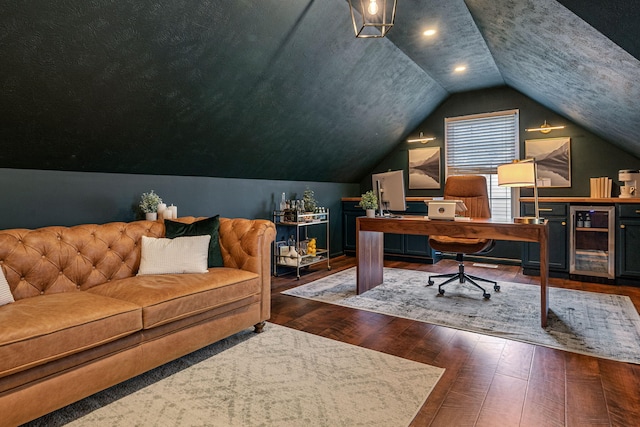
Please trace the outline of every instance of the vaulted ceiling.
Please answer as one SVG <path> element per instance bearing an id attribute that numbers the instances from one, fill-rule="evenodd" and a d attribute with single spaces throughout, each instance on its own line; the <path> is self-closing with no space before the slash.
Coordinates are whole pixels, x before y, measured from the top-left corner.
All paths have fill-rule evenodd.
<path id="1" fill-rule="evenodd" d="M 640 158 L 640 3 L 636 0 L 583 1 L 575 0 L 399 0 L 396 24 L 386 39 L 355 39 L 346 0 L 202 0 L 102 0 L 32 1 L 6 0 L 0 3 L 0 84 L 3 92 L 0 101 L 0 167 L 155 174 L 347 182 L 357 182 L 452 93 L 506 85 Z M 436 37 L 426 38 L 421 34 L 429 26 L 437 29 Z M 466 73 L 453 73 L 456 65 L 466 65 Z"/>

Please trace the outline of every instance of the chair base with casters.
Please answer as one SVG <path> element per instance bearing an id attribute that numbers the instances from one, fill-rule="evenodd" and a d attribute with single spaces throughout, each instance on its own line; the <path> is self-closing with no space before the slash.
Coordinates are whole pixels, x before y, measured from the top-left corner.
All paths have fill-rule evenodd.
<path id="1" fill-rule="evenodd" d="M 481 281 L 493 284 L 496 291 L 500 289 L 496 282 L 489 280 L 469 275 L 464 272 L 463 258 L 464 254 L 479 254 L 489 252 L 496 242 L 491 239 L 467 237 L 429 236 L 429 246 L 437 251 L 451 253 L 455 253 L 459 266 L 458 273 L 429 276 L 428 286 L 435 284 L 432 279 L 438 277 L 450 279 L 439 285 L 439 294 L 444 295 L 443 286 L 456 280 L 462 283 L 468 282 L 483 291 L 483 297 L 488 300 L 491 295 L 475 281 Z M 463 201 L 467 209 L 463 215 L 472 218 L 491 218 L 491 213 L 486 178 L 481 175 L 454 175 L 447 178 L 444 191 L 444 198 Z"/>
<path id="2" fill-rule="evenodd" d="M 465 273 L 463 259 L 463 254 L 458 253 L 456 257 L 459 269 L 458 273 L 453 273 L 429 276 L 428 281 L 428 286 L 434 285 L 434 281 L 431 279 L 438 278 L 447 278 L 449 279 L 439 285 L 438 293 L 443 296 L 445 292 L 442 287 L 458 279 L 460 283 L 468 282 L 483 291 L 483 298 L 488 299 L 492 296 L 483 287 L 476 283 L 476 281 L 480 281 L 492 284 L 494 289 L 496 292 L 500 290 L 500 286 L 494 281 L 482 278 Z"/>

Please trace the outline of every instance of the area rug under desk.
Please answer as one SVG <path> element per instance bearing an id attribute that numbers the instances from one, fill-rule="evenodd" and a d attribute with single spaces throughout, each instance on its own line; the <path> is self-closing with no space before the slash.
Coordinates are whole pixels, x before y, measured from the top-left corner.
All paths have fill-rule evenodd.
<path id="1" fill-rule="evenodd" d="M 486 289 L 493 295 L 487 301 L 482 296 L 482 292 L 470 285 L 454 283 L 446 286 L 444 296 L 438 295 L 438 279 L 433 287 L 425 287 L 429 272 L 389 268 L 384 268 L 384 283 L 360 295 L 356 295 L 356 271 L 355 267 L 283 292 L 284 294 L 391 315 L 533 344 L 620 361 L 640 364 L 640 317 L 628 296 L 605 294 L 549 287 L 548 327 L 540 328 L 540 288 L 534 285 L 500 282 L 501 292 L 494 292 L 491 286 Z"/>
<path id="2" fill-rule="evenodd" d="M 258 426 L 408 426 L 443 373 L 443 369 L 268 323 L 262 334 L 245 331 L 71 405 L 28 424 L 32 426 L 174 426 L 178 427 L 197 426 L 243 427 Z"/>

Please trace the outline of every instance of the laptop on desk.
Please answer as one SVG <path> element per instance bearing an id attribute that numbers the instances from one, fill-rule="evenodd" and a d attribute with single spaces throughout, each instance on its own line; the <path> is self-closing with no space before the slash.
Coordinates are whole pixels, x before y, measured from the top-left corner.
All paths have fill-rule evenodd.
<path id="1" fill-rule="evenodd" d="M 448 220 L 452 221 L 456 219 L 456 213 L 467 211 L 466 205 L 460 200 L 438 200 L 436 201 L 428 201 L 428 218 L 434 220 Z"/>

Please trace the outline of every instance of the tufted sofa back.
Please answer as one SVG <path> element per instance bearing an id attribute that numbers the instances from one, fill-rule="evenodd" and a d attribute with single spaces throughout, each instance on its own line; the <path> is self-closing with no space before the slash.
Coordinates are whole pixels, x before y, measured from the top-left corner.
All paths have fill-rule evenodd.
<path id="1" fill-rule="evenodd" d="M 117 222 L 99 225 L 91 224 L 68 227 L 55 226 L 36 229 L 16 229 L 0 230 L 0 265 L 10 286 L 15 300 L 46 294 L 84 290 L 109 281 L 133 276 L 138 272 L 140 261 L 140 244 L 142 236 L 161 237 L 165 235 L 164 223 L 159 221 L 136 221 L 131 223 Z M 264 275 L 268 281 L 270 245 L 275 235 L 275 227 L 271 221 L 257 220 L 220 218 L 219 241 L 225 267 L 238 268 Z M 177 221 L 189 223 L 205 218 L 201 217 L 181 217 Z"/>
<path id="2" fill-rule="evenodd" d="M 219 236 L 219 241 L 222 258 L 225 267 L 241 269 L 259 274 L 265 274 L 265 267 L 260 263 L 267 262 L 270 267 L 270 245 L 275 237 L 275 226 L 271 221 L 260 219 L 228 218 L 220 217 Z M 173 220 L 189 224 L 207 218 L 187 216 Z"/>
<path id="3" fill-rule="evenodd" d="M 160 237 L 164 235 L 164 223 L 149 221 L 137 221 L 132 223 L 118 222 L 99 225 L 89 224 L 70 227 L 54 226 L 37 229 L 16 229 L 0 230 L 0 263 L 16 300 L 43 294 L 84 290 L 105 282 L 135 275 L 139 268 L 141 236 Z"/>

